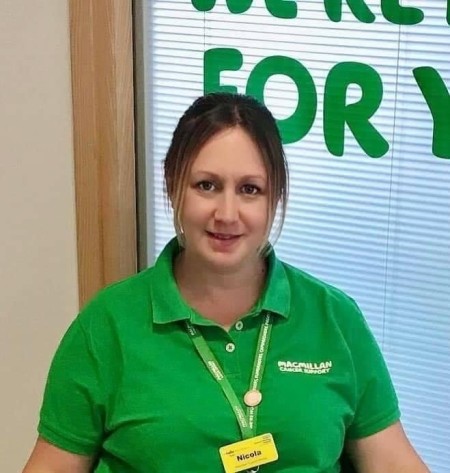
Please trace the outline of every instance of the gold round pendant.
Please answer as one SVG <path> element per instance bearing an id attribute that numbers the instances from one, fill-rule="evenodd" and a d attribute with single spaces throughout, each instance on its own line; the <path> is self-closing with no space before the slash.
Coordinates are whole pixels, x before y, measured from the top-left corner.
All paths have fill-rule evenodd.
<path id="1" fill-rule="evenodd" d="M 262 395 L 260 391 L 256 390 L 249 390 L 244 396 L 244 403 L 249 407 L 254 407 L 260 404 L 262 400 Z"/>

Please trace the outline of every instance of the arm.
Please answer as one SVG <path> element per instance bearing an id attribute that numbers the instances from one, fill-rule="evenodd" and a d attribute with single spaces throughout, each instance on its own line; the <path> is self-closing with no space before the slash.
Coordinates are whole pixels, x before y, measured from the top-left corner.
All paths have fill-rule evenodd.
<path id="1" fill-rule="evenodd" d="M 385 429 L 373 435 L 355 440 L 347 441 L 346 448 L 351 459 L 358 473 L 431 473 L 419 457 L 415 451 L 407 438 L 400 422 L 396 423 Z"/>
<path id="2" fill-rule="evenodd" d="M 93 464 L 93 458 L 68 452 L 61 449 L 49 443 L 41 438 L 38 439 L 31 455 L 22 473 L 89 473 Z"/>
<path id="3" fill-rule="evenodd" d="M 103 383 L 99 376 L 100 371 L 95 353 L 90 343 L 90 337 L 77 317 L 64 336 L 53 359 L 47 380 L 38 427 L 39 438 L 23 473 L 87 473 L 92 471 L 95 458 L 99 451 L 103 436 Z"/>

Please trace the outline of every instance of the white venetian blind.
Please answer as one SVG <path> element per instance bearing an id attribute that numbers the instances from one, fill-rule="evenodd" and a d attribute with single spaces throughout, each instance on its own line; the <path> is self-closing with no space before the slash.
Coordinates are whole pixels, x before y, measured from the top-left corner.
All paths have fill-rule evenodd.
<path id="1" fill-rule="evenodd" d="M 450 459 L 450 160 L 433 156 L 433 118 L 413 74 L 413 68 L 428 66 L 437 70 L 448 90 L 450 83 L 450 28 L 446 20 L 446 1 L 418 0 L 402 4 L 421 8 L 425 18 L 419 25 L 403 26 L 392 24 L 383 18 L 379 1 L 365 1 L 377 18 L 369 24 L 358 22 L 344 0 L 342 22 L 329 21 L 322 1 L 297 1 L 298 15 L 295 19 L 274 18 L 268 11 L 264 2 L 255 0 L 246 14 L 230 14 L 224 0 L 217 0 L 215 8 L 205 13 L 197 11 L 189 1 L 166 0 L 143 3 L 144 30 L 145 110 L 148 123 L 147 136 L 146 178 L 148 265 L 174 233 L 162 190 L 162 161 L 179 117 L 194 99 L 203 93 L 203 55 L 206 50 L 222 47 L 239 49 L 244 59 L 241 70 L 221 73 L 221 84 L 238 86 L 239 92 L 245 92 L 249 75 L 257 63 L 268 56 L 283 55 L 301 62 L 313 78 L 317 94 L 317 111 L 313 127 L 302 140 L 286 146 L 291 175 L 290 199 L 285 227 L 276 247 L 279 257 L 344 290 L 358 301 L 384 352 L 400 399 L 404 424 L 411 440 L 434 473 L 449 473 Z M 371 122 L 389 143 L 389 151 L 379 159 L 367 157 L 348 128 L 345 133 L 344 156 L 331 155 L 324 141 L 323 112 L 325 82 L 330 71 L 336 64 L 349 61 L 370 65 L 380 75 L 383 85 L 383 99 Z M 276 75 L 269 79 L 264 91 L 265 103 L 278 119 L 289 117 L 297 105 L 297 88 L 288 76 Z M 347 103 L 357 102 L 362 96 L 358 86 L 349 86 Z"/>

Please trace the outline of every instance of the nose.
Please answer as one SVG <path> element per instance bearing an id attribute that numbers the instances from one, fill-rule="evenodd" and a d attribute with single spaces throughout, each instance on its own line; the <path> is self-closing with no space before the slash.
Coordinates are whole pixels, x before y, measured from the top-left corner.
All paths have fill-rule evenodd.
<path id="1" fill-rule="evenodd" d="M 238 197 L 233 190 L 228 192 L 223 192 L 218 196 L 216 209 L 215 214 L 215 219 L 220 222 L 228 224 L 236 222 L 238 220 L 239 208 L 239 204 Z"/>

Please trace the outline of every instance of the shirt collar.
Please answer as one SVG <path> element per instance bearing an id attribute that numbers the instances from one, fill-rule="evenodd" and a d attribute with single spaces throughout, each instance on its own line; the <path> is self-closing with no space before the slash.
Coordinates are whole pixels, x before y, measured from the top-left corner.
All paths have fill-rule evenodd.
<path id="1" fill-rule="evenodd" d="M 191 320 L 194 324 L 209 325 L 214 323 L 198 315 L 183 299 L 178 289 L 173 272 L 173 262 L 180 249 L 178 241 L 175 237 L 165 247 L 156 261 L 151 273 L 151 284 L 150 288 L 153 319 L 154 323 L 163 324 L 184 320 Z M 278 260 L 272 247 L 267 256 L 267 278 L 264 292 L 252 312 L 269 311 L 287 318 L 290 310 L 290 288 L 288 279 L 282 262 Z"/>
<path id="2" fill-rule="evenodd" d="M 271 247 L 267 256 L 267 267 L 268 271 L 265 288 L 261 298 L 261 310 L 271 312 L 282 316 L 288 318 L 290 310 L 291 292 L 288 278 L 282 262 L 277 258 L 273 247 Z"/>

